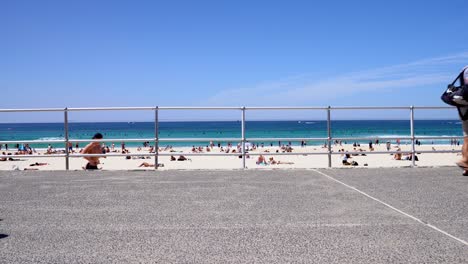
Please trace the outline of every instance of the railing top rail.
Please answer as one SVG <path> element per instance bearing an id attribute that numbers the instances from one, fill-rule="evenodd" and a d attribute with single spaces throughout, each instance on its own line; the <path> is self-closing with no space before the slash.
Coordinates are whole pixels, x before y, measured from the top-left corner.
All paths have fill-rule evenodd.
<path id="1" fill-rule="evenodd" d="M 400 109 L 403 110 L 408 110 L 412 108 L 415 109 L 452 109 L 456 107 L 452 106 L 353 106 L 347 107 L 330 107 L 331 110 L 387 110 L 391 109 L 396 110 Z"/>
<path id="2" fill-rule="evenodd" d="M 35 109 L 30 108 L 32 109 L 0 109 L 0 112 L 61 112 L 65 111 L 65 108 L 33 108 Z"/>
<path id="3" fill-rule="evenodd" d="M 67 141 L 63 140 L 30 140 L 24 139 L 26 140 L 10 140 L 0 141 L 0 144 L 34 144 L 39 143 L 37 144 L 46 143 L 64 143 Z"/>
<path id="4" fill-rule="evenodd" d="M 157 108 L 161 110 L 241 110 L 245 107 L 238 107 L 240 106 L 234 107 L 180 107 L 172 106 L 174 107 L 168 106 L 161 106 Z"/>
<path id="5" fill-rule="evenodd" d="M 325 110 L 330 109 L 327 107 L 308 107 L 304 106 L 294 107 L 289 107 L 286 106 L 282 107 L 245 107 L 246 110 Z"/>
<path id="6" fill-rule="evenodd" d="M 454 109 L 457 107 L 453 106 L 415 106 L 412 108 L 417 109 Z"/>
<path id="7" fill-rule="evenodd" d="M 240 110 L 243 108 L 241 107 L 175 107 L 154 106 L 152 107 L 99 107 L 77 108 L 68 108 L 69 111 L 104 111 L 125 110 L 157 110 L 155 109 L 162 110 Z"/>
<path id="8" fill-rule="evenodd" d="M 224 107 L 192 107 L 170 106 L 152 106 L 148 107 L 86 107 L 76 108 L 72 107 L 68 108 L 35 108 L 13 109 L 0 109 L 0 112 L 58 112 L 67 110 L 70 111 L 112 111 L 127 110 L 131 111 L 152 110 L 228 110 L 243 110 L 241 109 L 250 110 L 325 110 L 329 109 L 334 110 L 376 110 L 399 109 L 412 109 L 410 108 L 419 109 L 453 109 L 453 106 L 344 106 L 312 107 L 306 106 L 290 107 L 286 106 L 280 107 L 271 107 L 267 106 L 263 107 L 246 107 L 242 106 Z"/>
<path id="9" fill-rule="evenodd" d="M 68 111 L 107 111 L 126 110 L 154 110 L 157 108 L 155 107 L 85 107 L 81 108 L 68 108 Z"/>

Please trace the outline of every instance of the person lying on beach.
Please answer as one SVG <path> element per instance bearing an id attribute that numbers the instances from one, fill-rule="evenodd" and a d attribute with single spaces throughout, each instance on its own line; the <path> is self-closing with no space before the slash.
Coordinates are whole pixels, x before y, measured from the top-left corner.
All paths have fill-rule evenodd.
<path id="1" fill-rule="evenodd" d="M 294 162 L 286 162 L 282 161 L 284 162 L 277 160 L 279 161 L 275 161 L 273 157 L 271 157 L 270 156 L 269 161 L 268 163 L 272 165 L 277 164 L 294 164 Z"/>
<path id="2" fill-rule="evenodd" d="M 152 157 L 138 156 L 128 156 L 132 158 L 130 159 L 149 159 Z"/>
<path id="3" fill-rule="evenodd" d="M 17 159 L 10 157 L 9 156 L 8 161 L 18 161 L 21 159 Z M 8 153 L 7 155 L 12 155 L 12 153 Z M 15 155 L 18 155 L 16 152 Z"/>
<path id="4" fill-rule="evenodd" d="M 139 167 L 154 167 L 155 165 L 150 163 L 144 162 L 140 164 Z M 158 166 L 159 167 L 164 167 L 164 164 L 163 163 L 159 163 Z"/>
<path id="5" fill-rule="evenodd" d="M 49 163 L 40 163 L 36 162 L 36 163 L 31 164 L 28 166 L 42 166 L 49 165 Z"/>
<path id="6" fill-rule="evenodd" d="M 102 154 L 103 152 L 100 143 L 95 141 L 90 143 L 83 149 L 82 153 L 85 154 Z M 84 157 L 88 162 L 84 168 L 84 169 L 89 170 L 96 170 L 98 169 L 97 165 L 100 163 L 99 159 L 101 158 L 99 157 Z M 102 134 L 101 133 L 97 133 L 93 136 L 92 140 L 98 140 L 103 138 Z"/>
<path id="7" fill-rule="evenodd" d="M 140 164 L 141 165 L 137 167 L 154 167 L 154 164 L 148 163 L 149 162 L 144 162 Z"/>
<path id="8" fill-rule="evenodd" d="M 177 161 L 183 161 L 190 160 L 191 162 L 191 159 L 189 159 L 182 155 L 180 155 L 177 159 Z"/>
<path id="9" fill-rule="evenodd" d="M 5 157 L 1 158 L 0 157 L 0 161 L 7 161 L 7 158 Z M 2 155 L 8 155 L 4 152 L 2 152 Z"/>
<path id="10" fill-rule="evenodd" d="M 406 155 L 404 159 L 407 160 L 412 160 L 413 155 L 410 153 Z M 419 161 L 419 160 L 417 155 L 414 155 L 415 161 Z"/>
<path id="11" fill-rule="evenodd" d="M 273 159 L 275 158 L 271 157 L 270 156 L 268 163 L 271 164 L 277 164 L 278 162 Z"/>

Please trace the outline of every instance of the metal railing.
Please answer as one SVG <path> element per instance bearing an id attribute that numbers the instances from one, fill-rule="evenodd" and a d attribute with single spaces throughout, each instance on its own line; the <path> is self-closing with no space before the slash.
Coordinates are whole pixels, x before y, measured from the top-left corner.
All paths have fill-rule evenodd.
<path id="1" fill-rule="evenodd" d="M 162 142 L 229 141 L 240 142 L 242 147 L 241 153 L 177 153 L 186 156 L 242 156 L 242 168 L 246 169 L 246 158 L 247 154 L 253 156 L 262 154 L 260 153 L 247 153 L 245 147 L 247 141 L 312 141 L 323 141 L 327 142 L 327 152 L 285 152 L 273 153 L 272 155 L 328 155 L 328 167 L 332 167 L 332 155 L 342 155 L 342 152 L 333 152 L 331 146 L 335 140 L 352 140 L 356 141 L 373 140 L 377 139 L 382 140 L 410 140 L 411 144 L 411 152 L 412 158 L 416 153 L 458 153 L 462 151 L 446 150 L 416 151 L 415 144 L 416 140 L 437 139 L 455 139 L 464 138 L 460 136 L 415 136 L 414 125 L 414 113 L 416 109 L 424 110 L 445 109 L 454 109 L 454 107 L 447 106 L 431 107 L 424 106 L 420 107 L 411 106 L 407 107 L 303 107 L 164 107 L 157 106 L 153 107 L 104 107 L 82 108 L 49 108 L 27 109 L 0 109 L 0 113 L 23 112 L 64 112 L 64 140 L 22 140 L 0 141 L 0 144 L 49 143 L 63 143 L 65 148 L 64 154 L 35 155 L 34 158 L 47 157 L 65 157 L 65 169 L 69 171 L 69 159 L 76 157 L 96 157 L 147 156 L 154 157 L 155 167 L 156 171 L 158 167 L 159 156 L 171 156 L 171 153 L 159 153 L 159 143 Z M 93 111 L 142 111 L 154 111 L 154 117 L 155 129 L 153 138 L 126 138 L 122 139 L 116 138 L 95 140 L 69 139 L 69 126 L 68 112 Z M 237 110 L 241 112 L 241 138 L 159 138 L 159 112 L 167 110 Z M 306 137 L 296 138 L 246 138 L 246 119 L 245 117 L 246 111 L 255 111 L 258 110 L 320 110 L 326 112 L 327 120 L 327 137 L 311 138 Z M 410 128 L 410 135 L 406 137 L 332 137 L 331 116 L 331 110 L 409 110 Z M 140 153 L 136 154 L 131 153 L 113 154 L 70 154 L 68 150 L 69 142 L 94 142 L 153 142 L 155 146 L 155 152 L 144 154 Z M 361 151 L 357 152 L 346 152 L 349 154 L 387 154 L 404 153 L 401 151 Z M 0 155 L 0 158 L 14 158 L 18 157 L 29 158 L 32 155 Z M 413 157 L 411 167 L 415 167 L 415 159 Z"/>

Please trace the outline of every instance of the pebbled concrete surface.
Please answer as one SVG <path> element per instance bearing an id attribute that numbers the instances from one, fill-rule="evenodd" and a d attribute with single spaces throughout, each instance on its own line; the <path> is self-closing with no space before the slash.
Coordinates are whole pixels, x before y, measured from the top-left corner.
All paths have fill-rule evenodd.
<path id="1" fill-rule="evenodd" d="M 292 262 L 309 263 L 468 263 L 468 246 L 454 240 L 312 170 L 273 170 L 269 171 L 208 171 L 86 172 L 82 171 L 66 172 L 0 172 L 0 233 L 9 236 L 0 239 L 0 263 L 288 263 Z M 320 171 L 370 194 L 408 213 L 421 218 L 450 233 L 466 240 L 468 233 L 467 203 L 468 177 L 461 177 L 455 168 L 393 168 L 389 169 L 337 169 Z"/>
<path id="2" fill-rule="evenodd" d="M 322 172 L 334 178 L 352 186 L 399 209 L 464 240 L 468 241 L 468 176 L 461 176 L 461 169 L 450 167 L 441 168 L 428 168 L 406 169 L 396 168 L 389 170 L 371 170 L 361 169 L 345 170 L 341 169 L 331 170 L 319 170 Z"/>

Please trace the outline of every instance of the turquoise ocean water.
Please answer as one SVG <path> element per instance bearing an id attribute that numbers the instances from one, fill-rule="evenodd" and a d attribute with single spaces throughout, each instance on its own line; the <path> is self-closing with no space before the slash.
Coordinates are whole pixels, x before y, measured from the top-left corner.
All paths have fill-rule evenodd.
<path id="1" fill-rule="evenodd" d="M 241 123 L 237 121 L 186 122 L 161 122 L 159 126 L 159 135 L 160 139 L 183 138 L 219 138 L 217 142 L 226 143 L 221 138 L 241 138 Z M 327 121 L 246 121 L 246 138 L 308 138 L 327 137 Z M 103 133 L 105 139 L 153 138 L 155 134 L 154 122 L 102 122 L 98 123 L 69 123 L 69 139 L 89 139 L 97 132 Z M 391 136 L 399 137 L 410 136 L 410 122 L 406 120 L 351 120 L 349 121 L 332 121 L 332 137 L 380 137 Z M 15 140 L 46 140 L 63 139 L 65 134 L 63 123 L 1 123 L 0 128 L 0 141 Z M 451 136 L 458 137 L 462 136 L 461 123 L 457 120 L 415 120 L 415 136 Z M 160 146 L 167 145 L 178 146 L 207 145 L 209 142 L 162 142 Z M 450 144 L 449 140 L 427 140 L 422 143 Z M 308 145 L 321 145 L 325 141 L 308 141 Z M 277 141 L 256 142 L 271 145 L 278 145 Z M 32 144 L 32 147 L 44 148 L 48 144 Z M 143 144 L 135 142 L 126 144 L 128 146 L 135 146 Z M 62 148 L 64 144 L 52 144 Z M 292 142 L 293 145 L 300 145 L 300 142 Z M 115 142 L 117 146 L 121 142 Z"/>

